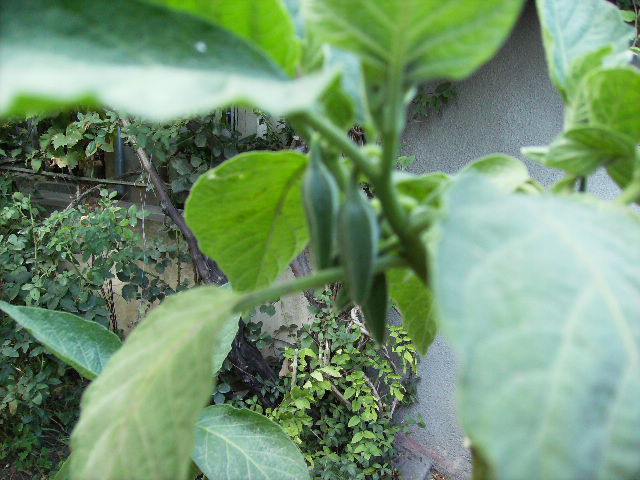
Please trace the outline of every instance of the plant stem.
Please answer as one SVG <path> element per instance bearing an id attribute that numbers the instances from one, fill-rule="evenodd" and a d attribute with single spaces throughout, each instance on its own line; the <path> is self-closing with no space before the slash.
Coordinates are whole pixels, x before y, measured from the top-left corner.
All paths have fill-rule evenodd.
<path id="1" fill-rule="evenodd" d="M 375 195 L 379 198 L 386 217 L 401 243 L 403 256 L 407 259 L 415 273 L 426 283 L 428 277 L 426 248 L 420 238 L 419 232 L 412 233 L 407 211 L 403 208 L 398 199 L 398 195 L 392 181 L 392 176 L 399 147 L 399 139 L 404 126 L 404 91 L 402 65 L 390 69 L 389 78 L 387 86 L 389 98 L 384 114 L 382 133 L 382 143 L 381 174 L 377 181 L 373 181 L 375 189 Z"/>
<path id="2" fill-rule="evenodd" d="M 636 177 L 640 177 L 640 175 L 636 175 L 633 180 L 623 189 L 621 194 L 616 198 L 615 202 L 621 204 L 626 205 L 634 202 L 640 200 L 640 178 L 635 178 Z"/>
<path id="3" fill-rule="evenodd" d="M 322 270 L 314 274 L 300 278 L 274 285 L 265 289 L 250 293 L 242 297 L 236 304 L 233 309 L 234 312 L 241 313 L 263 304 L 267 302 L 274 301 L 281 297 L 301 291 L 312 289 L 341 280 L 345 276 L 345 271 L 343 267 L 336 267 L 328 269 Z M 406 266 L 406 261 L 401 258 L 393 256 L 387 256 L 377 260 L 374 268 L 376 272 L 381 272 L 392 268 Z"/>
<path id="4" fill-rule="evenodd" d="M 359 169 L 372 180 L 376 179 L 378 175 L 376 168 L 356 144 L 341 130 L 334 124 L 322 116 L 314 112 L 306 112 L 299 117 L 302 122 L 309 125 L 320 133 L 352 160 Z"/>

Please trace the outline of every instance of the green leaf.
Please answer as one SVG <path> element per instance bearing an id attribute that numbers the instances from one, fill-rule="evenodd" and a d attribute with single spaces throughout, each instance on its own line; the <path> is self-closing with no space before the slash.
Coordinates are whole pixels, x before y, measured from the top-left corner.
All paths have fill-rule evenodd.
<path id="1" fill-rule="evenodd" d="M 432 294 L 429 288 L 409 269 L 392 269 L 387 272 L 391 297 L 395 303 L 403 319 L 403 324 L 410 338 L 420 353 L 424 355 L 433 341 L 438 331 L 438 326 L 434 310 Z"/>
<path id="2" fill-rule="evenodd" d="M 310 0 L 305 3 L 305 25 L 325 41 L 340 48 L 357 53 L 362 60 L 368 76 L 379 79 L 385 78 L 391 66 L 401 66 L 409 83 L 417 84 L 430 79 L 446 77 L 460 79 L 468 76 L 493 55 L 505 39 L 518 16 L 523 2 L 518 0 L 507 1 L 491 0 L 480 2 L 473 0 L 382 0 L 378 1 L 362 0 Z"/>
<path id="3" fill-rule="evenodd" d="M 531 479 L 532 471 L 539 479 L 582 478 L 609 480 L 637 478 L 640 467 L 640 413 L 640 322 L 640 224 L 636 216 L 625 209 L 591 200 L 587 202 L 572 198 L 547 195 L 532 196 L 500 193 L 480 178 L 463 178 L 450 190 L 447 200 L 448 213 L 437 226 L 439 240 L 433 256 L 434 290 L 443 329 L 459 357 L 459 406 L 465 429 L 474 446 L 495 469 L 497 479 Z"/>
<path id="4" fill-rule="evenodd" d="M 393 172 L 393 181 L 399 193 L 412 198 L 418 203 L 425 204 L 437 203 L 438 199 L 449 183 L 450 177 L 444 173 L 438 172 L 418 176 L 402 172 Z"/>
<path id="5" fill-rule="evenodd" d="M 640 153 L 636 153 L 636 158 L 628 158 L 619 160 L 606 168 L 609 175 L 621 188 L 625 188 L 633 179 L 634 167 L 636 165 L 640 165 Z"/>
<path id="6" fill-rule="evenodd" d="M 634 29 L 624 23 L 620 16 L 619 11 L 613 4 L 600 0 L 544 0 L 536 0 L 548 66 L 551 78 L 565 100 L 572 96 L 575 85 L 584 74 L 604 63 L 609 66 L 627 64 L 630 58 L 629 45 L 634 35 Z"/>
<path id="7" fill-rule="evenodd" d="M 548 166 L 561 169 L 569 173 L 580 176 L 588 175 L 602 165 L 607 166 L 619 161 L 634 159 L 636 147 L 633 141 L 629 138 L 612 130 L 598 127 L 580 127 L 566 131 L 551 144 L 543 163 Z"/>
<path id="8" fill-rule="evenodd" d="M 221 368 L 224 361 L 227 357 L 232 347 L 232 343 L 237 333 L 239 326 L 240 315 L 234 315 L 226 322 L 224 324 L 217 338 L 212 358 L 212 376 L 216 376 L 218 372 Z"/>
<path id="9" fill-rule="evenodd" d="M 72 451 L 71 464 L 72 478 L 82 480 L 89 478 L 112 480 L 131 478 L 138 480 L 184 479 L 189 467 L 189 459 L 194 444 L 193 427 L 212 390 L 211 352 L 225 330 L 225 324 L 236 320 L 230 313 L 237 296 L 227 290 L 210 286 L 196 288 L 167 297 L 129 336 L 123 346 L 112 358 L 103 372 L 86 390 L 82 400 L 80 419 L 72 435 Z"/>
<path id="10" fill-rule="evenodd" d="M 625 22 L 633 22 L 636 20 L 637 16 L 635 11 L 631 10 L 620 10 L 620 14 L 622 18 Z"/>
<path id="11" fill-rule="evenodd" d="M 186 204 L 186 220 L 194 232 L 204 253 L 216 261 L 228 277 L 234 289 L 240 291 L 253 290 L 271 283 L 286 270 L 289 264 L 304 248 L 308 240 L 308 233 L 301 197 L 301 181 L 307 162 L 307 157 L 294 151 L 267 152 L 256 151 L 240 154 L 201 176 L 192 189 Z"/>
<path id="12" fill-rule="evenodd" d="M 82 375 L 87 378 L 92 379 L 99 375 L 109 359 L 121 347 L 121 341 L 117 336 L 96 322 L 89 321 L 69 313 L 49 310 L 35 307 L 16 306 L 0 301 L 0 308 L 24 328 L 57 357 L 74 368 Z"/>
<path id="13" fill-rule="evenodd" d="M 483 175 L 496 187 L 503 191 L 509 193 L 514 191 L 529 179 L 529 172 L 523 162 L 511 156 L 499 154 L 492 154 L 474 161 L 463 169 L 460 173 L 476 172 Z"/>
<path id="14" fill-rule="evenodd" d="M 633 142 L 640 143 L 640 71 L 632 67 L 600 70 L 589 76 L 585 83 L 586 97 L 589 112 L 588 116 L 591 124 L 598 125 L 620 132 L 630 137 Z"/>
<path id="15" fill-rule="evenodd" d="M 325 54 L 324 68 L 330 71 L 337 69 L 341 71 L 340 80 L 340 85 L 348 100 L 344 102 L 346 110 L 355 109 L 355 120 L 359 125 L 363 125 L 369 121 L 369 114 L 364 81 L 364 77 L 360 60 L 358 56 L 352 53 L 333 47 L 324 48 Z"/>
<path id="16" fill-rule="evenodd" d="M 294 74 L 300 51 L 299 41 L 296 35 L 293 22 L 287 10 L 281 0 L 220 0 L 216 1 L 208 0 L 145 0 L 149 2 L 165 5 L 174 9 L 188 12 L 223 26 L 239 36 L 253 42 L 268 54 L 278 64 L 290 74 Z"/>
<path id="17" fill-rule="evenodd" d="M 188 14 L 137 1 L 121 0 L 61 0 L 54 2 L 43 0 L 25 0 L 20 2 L 2 2 L 0 9 L 0 115 L 39 113 L 79 104 L 90 106 L 106 104 L 115 109 L 159 121 L 206 113 L 216 108 L 232 104 L 250 105 L 278 116 L 309 110 L 334 75 L 326 72 L 293 81 L 261 51 L 243 39 L 223 28 Z"/>
<path id="18" fill-rule="evenodd" d="M 70 458 L 68 457 L 63 463 L 60 468 L 57 472 L 52 478 L 52 480 L 71 480 L 70 471 Z"/>
<path id="19" fill-rule="evenodd" d="M 244 409 L 237 409 L 228 405 L 217 405 L 206 408 L 202 413 L 196 425 L 196 447 L 193 454 L 193 461 L 208 478 L 219 480 L 253 479 L 258 480 L 304 480 L 309 479 L 308 471 L 302 454 L 280 426 L 260 414 Z"/>
<path id="20" fill-rule="evenodd" d="M 360 417 L 357 415 L 353 415 L 355 416 L 352 416 L 348 423 L 348 427 L 351 428 L 359 424 L 360 422 Z"/>

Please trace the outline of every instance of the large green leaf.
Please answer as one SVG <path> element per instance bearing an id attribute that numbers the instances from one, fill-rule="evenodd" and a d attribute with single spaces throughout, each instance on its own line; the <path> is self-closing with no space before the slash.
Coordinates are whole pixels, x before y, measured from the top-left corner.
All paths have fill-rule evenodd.
<path id="1" fill-rule="evenodd" d="M 634 36 L 634 29 L 624 23 L 617 8 L 613 5 L 603 0 L 536 0 L 550 75 L 554 83 L 565 99 L 571 96 L 576 82 L 588 71 L 601 65 L 621 65 L 627 63 L 631 57 L 629 46 Z"/>
<path id="2" fill-rule="evenodd" d="M 497 479 L 570 479 L 633 480 L 640 476 L 640 305 L 640 223 L 637 217 L 624 209 L 592 200 L 587 202 L 568 197 L 511 195 L 495 190 L 481 178 L 466 178 L 451 189 L 446 202 L 447 213 L 437 227 L 439 240 L 433 257 L 434 291 L 440 314 L 441 327 L 455 349 L 460 361 L 458 398 L 463 424 L 475 448 L 493 465 Z"/>
<path id="3" fill-rule="evenodd" d="M 602 70 L 589 76 L 585 83 L 586 99 L 590 124 L 599 125 L 614 130 L 629 136 L 632 141 L 636 143 L 640 142 L 640 71 L 633 67 Z"/>
<path id="4" fill-rule="evenodd" d="M 548 166 L 561 169 L 574 175 L 588 175 L 602 165 L 608 166 L 621 161 L 628 161 L 634 159 L 636 147 L 634 143 L 629 137 L 606 128 L 598 127 L 578 127 L 565 132 L 553 142 L 544 158 L 543 163 Z"/>
<path id="5" fill-rule="evenodd" d="M 69 313 L 49 310 L 35 307 L 16 306 L 0 301 L 0 308 L 24 328 L 57 357 L 74 368 L 82 375 L 90 379 L 95 378 L 102 370 L 113 353 L 121 347 L 121 341 L 116 335 L 97 323 L 89 321 Z"/>
<path id="6" fill-rule="evenodd" d="M 310 109 L 333 75 L 327 72 L 293 81 L 259 49 L 225 29 L 191 15 L 135 0 L 59 0 L 55 2 L 44 0 L 23 0 L 19 2 L 1 1 L 0 10 L 0 115 L 33 113 L 81 103 L 89 105 L 104 103 L 113 108 L 155 120 L 163 120 L 204 113 L 232 103 L 254 106 L 278 116 Z"/>
<path id="7" fill-rule="evenodd" d="M 295 151 L 265 152 L 257 151 L 238 155 L 201 176 L 192 189 L 186 204 L 186 220 L 196 235 L 201 249 L 218 263 L 228 277 L 234 289 L 240 291 L 252 290 L 269 284 L 285 271 L 289 264 L 304 248 L 308 240 L 308 233 L 301 197 L 301 179 L 307 164 L 307 157 Z"/>
<path id="8" fill-rule="evenodd" d="M 358 53 L 362 59 L 368 73 L 380 79 L 386 76 L 389 68 L 403 68 L 408 82 L 415 84 L 431 79 L 445 77 L 459 79 L 468 76 L 493 55 L 505 39 L 517 17 L 523 2 L 519 0 L 488 0 L 481 2 L 474 0 L 307 0 L 304 13 L 307 27 L 320 35 L 324 41 L 344 49 Z"/>
<path id="9" fill-rule="evenodd" d="M 118 480 L 129 478 L 139 480 L 177 480 L 185 478 L 194 443 L 193 426 L 212 389 L 211 353 L 227 322 L 237 320 L 229 314 L 237 298 L 231 291 L 210 286 L 196 288 L 169 297 L 148 316 L 130 335 L 121 349 L 116 352 L 102 373 L 87 389 L 82 400 L 81 416 L 72 436 L 71 470 L 73 479 Z"/>
<path id="10" fill-rule="evenodd" d="M 399 310 L 403 320 L 403 324 L 408 334 L 420 353 L 425 354 L 436 336 L 438 327 L 433 308 L 432 292 L 410 269 L 392 269 L 387 272 L 387 278 L 389 283 L 390 295 Z"/>
<path id="11" fill-rule="evenodd" d="M 218 405 L 205 408 L 196 425 L 196 446 L 192 459 L 208 478 L 219 480 L 237 480 L 242 479 L 265 480 L 308 480 L 309 475 L 303 456 L 281 427 L 262 415 L 246 409 L 237 409 L 228 405 Z"/>
<path id="12" fill-rule="evenodd" d="M 146 1 L 165 5 L 175 9 L 191 13 L 221 25 L 238 35 L 253 42 L 267 52 L 271 58 L 290 74 L 295 72 L 300 51 L 300 47 L 293 22 L 282 0 L 146 0 Z"/>

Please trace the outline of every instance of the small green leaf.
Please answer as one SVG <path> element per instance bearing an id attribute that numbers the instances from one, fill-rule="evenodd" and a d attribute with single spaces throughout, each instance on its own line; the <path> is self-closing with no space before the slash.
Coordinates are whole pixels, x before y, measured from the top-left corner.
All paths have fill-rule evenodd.
<path id="1" fill-rule="evenodd" d="M 513 157 L 500 154 L 492 154 L 474 161 L 463 169 L 460 173 L 476 172 L 483 175 L 494 185 L 507 193 L 513 192 L 525 182 L 529 179 L 529 172 L 523 162 Z"/>
<path id="2" fill-rule="evenodd" d="M 622 18 L 625 22 L 633 22 L 636 20 L 637 16 L 635 11 L 631 10 L 620 10 L 620 14 Z"/>
<path id="3" fill-rule="evenodd" d="M 548 166 L 561 169 L 569 173 L 580 176 L 588 175 L 602 165 L 609 166 L 620 161 L 627 161 L 634 158 L 636 147 L 630 138 L 611 130 L 597 127 L 580 127 L 566 131 L 550 145 L 544 164 Z"/>
<path id="4" fill-rule="evenodd" d="M 260 414 L 244 409 L 239 409 L 226 405 L 216 405 L 204 409 L 196 425 L 196 444 L 192 460 L 209 479 L 226 480 L 254 479 L 259 480 L 309 480 L 309 473 L 302 454 L 280 426 Z"/>
<path id="5" fill-rule="evenodd" d="M 141 2 L 125 0 L 59 0 L 55 2 L 44 0 L 25 0 L 18 2 L 1 2 L 0 19 L 0 115 L 16 115 L 51 111 L 80 104 L 90 106 L 105 104 L 115 109 L 159 121 L 207 113 L 214 109 L 232 104 L 253 106 L 277 116 L 309 110 L 335 75 L 329 72 L 292 80 L 259 49 L 226 29 L 188 14 Z M 169 25 L 171 34 L 166 34 Z"/>
<path id="6" fill-rule="evenodd" d="M 401 172 L 394 172 L 393 181 L 399 193 L 412 198 L 419 204 L 437 204 L 441 195 L 444 191 L 450 180 L 449 176 L 440 172 L 427 174 L 418 176 Z"/>
<path id="7" fill-rule="evenodd" d="M 584 76 L 591 70 L 600 66 L 603 62 L 607 65 L 625 65 L 630 59 L 629 45 L 634 35 L 634 29 L 623 22 L 617 7 L 605 1 L 597 0 L 536 0 L 550 75 L 555 85 L 566 100 L 575 93 L 575 87 L 581 78 L 570 78 Z M 584 60 L 588 56 L 592 59 L 585 64 Z M 573 70 L 580 64 L 578 71 Z"/>
<path id="8" fill-rule="evenodd" d="M 532 196 L 502 193 L 478 177 L 462 179 L 447 193 L 447 213 L 436 228 L 438 241 L 433 256 L 434 289 L 443 330 L 459 357 L 459 406 L 465 431 L 495 471 L 495 479 L 526 479 L 530 478 L 559 479 L 630 480 L 640 472 L 640 414 L 640 322 L 640 225 L 635 214 L 610 204 L 549 195 Z"/>
<path id="9" fill-rule="evenodd" d="M 403 324 L 409 336 L 420 353 L 425 354 L 435 338 L 438 328 L 433 307 L 432 293 L 428 287 L 409 269 L 392 269 L 387 272 L 391 298 L 396 304 L 403 319 Z"/>
<path id="10" fill-rule="evenodd" d="M 92 379 L 99 375 L 110 358 L 121 347 L 121 341 L 117 336 L 96 322 L 86 320 L 69 313 L 49 310 L 35 307 L 14 306 L 4 302 L 0 302 L 0 308 L 31 334 L 57 357 L 74 368 L 81 374 L 87 378 Z"/>
<path id="11" fill-rule="evenodd" d="M 219 263 L 235 290 L 242 291 L 252 290 L 269 284 L 285 271 L 289 264 L 304 248 L 308 240 L 308 233 L 301 196 L 301 180 L 307 164 L 307 157 L 294 151 L 266 152 L 257 151 L 241 154 L 204 174 L 193 187 L 186 204 L 186 220 L 194 232 L 204 253 Z"/>
<path id="12" fill-rule="evenodd" d="M 335 367 L 329 366 L 325 366 L 320 369 L 320 370 L 328 375 L 333 377 L 338 378 L 342 376 L 340 370 Z"/>
<path id="13" fill-rule="evenodd" d="M 234 315 L 226 322 L 225 322 L 220 332 L 216 341 L 216 345 L 213 350 L 212 361 L 212 375 L 215 377 L 221 368 L 224 361 L 228 355 L 232 347 L 232 343 L 238 331 L 240 316 L 238 315 Z M 220 388 L 218 390 L 223 393 L 227 393 L 222 391 Z"/>
<path id="14" fill-rule="evenodd" d="M 112 358 L 103 372 L 86 390 L 82 400 L 80 419 L 72 435 L 71 477 L 80 480 L 91 478 L 110 480 L 133 478 L 137 480 L 172 480 L 185 478 L 194 441 L 193 427 L 212 390 L 212 375 L 211 354 L 224 330 L 226 323 L 236 321 L 229 313 L 238 298 L 230 291 L 210 286 L 196 288 L 167 297 L 129 336 L 123 346 Z"/>
<path id="15" fill-rule="evenodd" d="M 314 370 L 314 371 L 310 373 L 310 376 L 318 381 L 322 381 L 323 379 L 322 373 L 318 370 Z"/>
<path id="16" fill-rule="evenodd" d="M 351 428 L 359 424 L 360 422 L 360 417 L 356 415 L 355 415 L 353 416 L 352 416 L 348 423 L 348 427 Z"/>

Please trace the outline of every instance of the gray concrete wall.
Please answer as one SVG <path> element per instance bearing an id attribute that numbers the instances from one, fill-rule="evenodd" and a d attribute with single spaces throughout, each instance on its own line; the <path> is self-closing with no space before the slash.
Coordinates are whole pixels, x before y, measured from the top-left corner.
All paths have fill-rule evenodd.
<path id="1" fill-rule="evenodd" d="M 561 178 L 561 173 L 527 160 L 520 153 L 520 147 L 549 144 L 562 129 L 563 117 L 563 103 L 548 78 L 541 38 L 535 10 L 531 1 L 511 37 L 495 58 L 468 79 L 457 84 L 458 98 L 453 104 L 446 106 L 441 114 L 432 113 L 425 121 L 408 121 L 402 145 L 402 155 L 416 155 L 416 161 L 408 170 L 413 173 L 420 174 L 436 171 L 455 173 L 475 158 L 496 152 L 512 155 L 525 161 L 533 178 L 547 186 Z M 399 437 L 398 447 L 401 453 L 400 465 L 407 480 L 430 479 L 429 470 L 432 465 L 450 479 L 470 478 L 469 452 L 463 445 L 464 435 L 456 420 L 455 405 L 455 357 L 443 338 L 438 338 L 419 366 L 421 380 L 418 385 L 418 403 L 399 412 L 401 418 L 422 415 L 426 422 L 426 428 L 413 428 L 408 438 Z M 589 180 L 588 191 L 603 198 L 612 199 L 620 190 L 602 171 Z"/>

